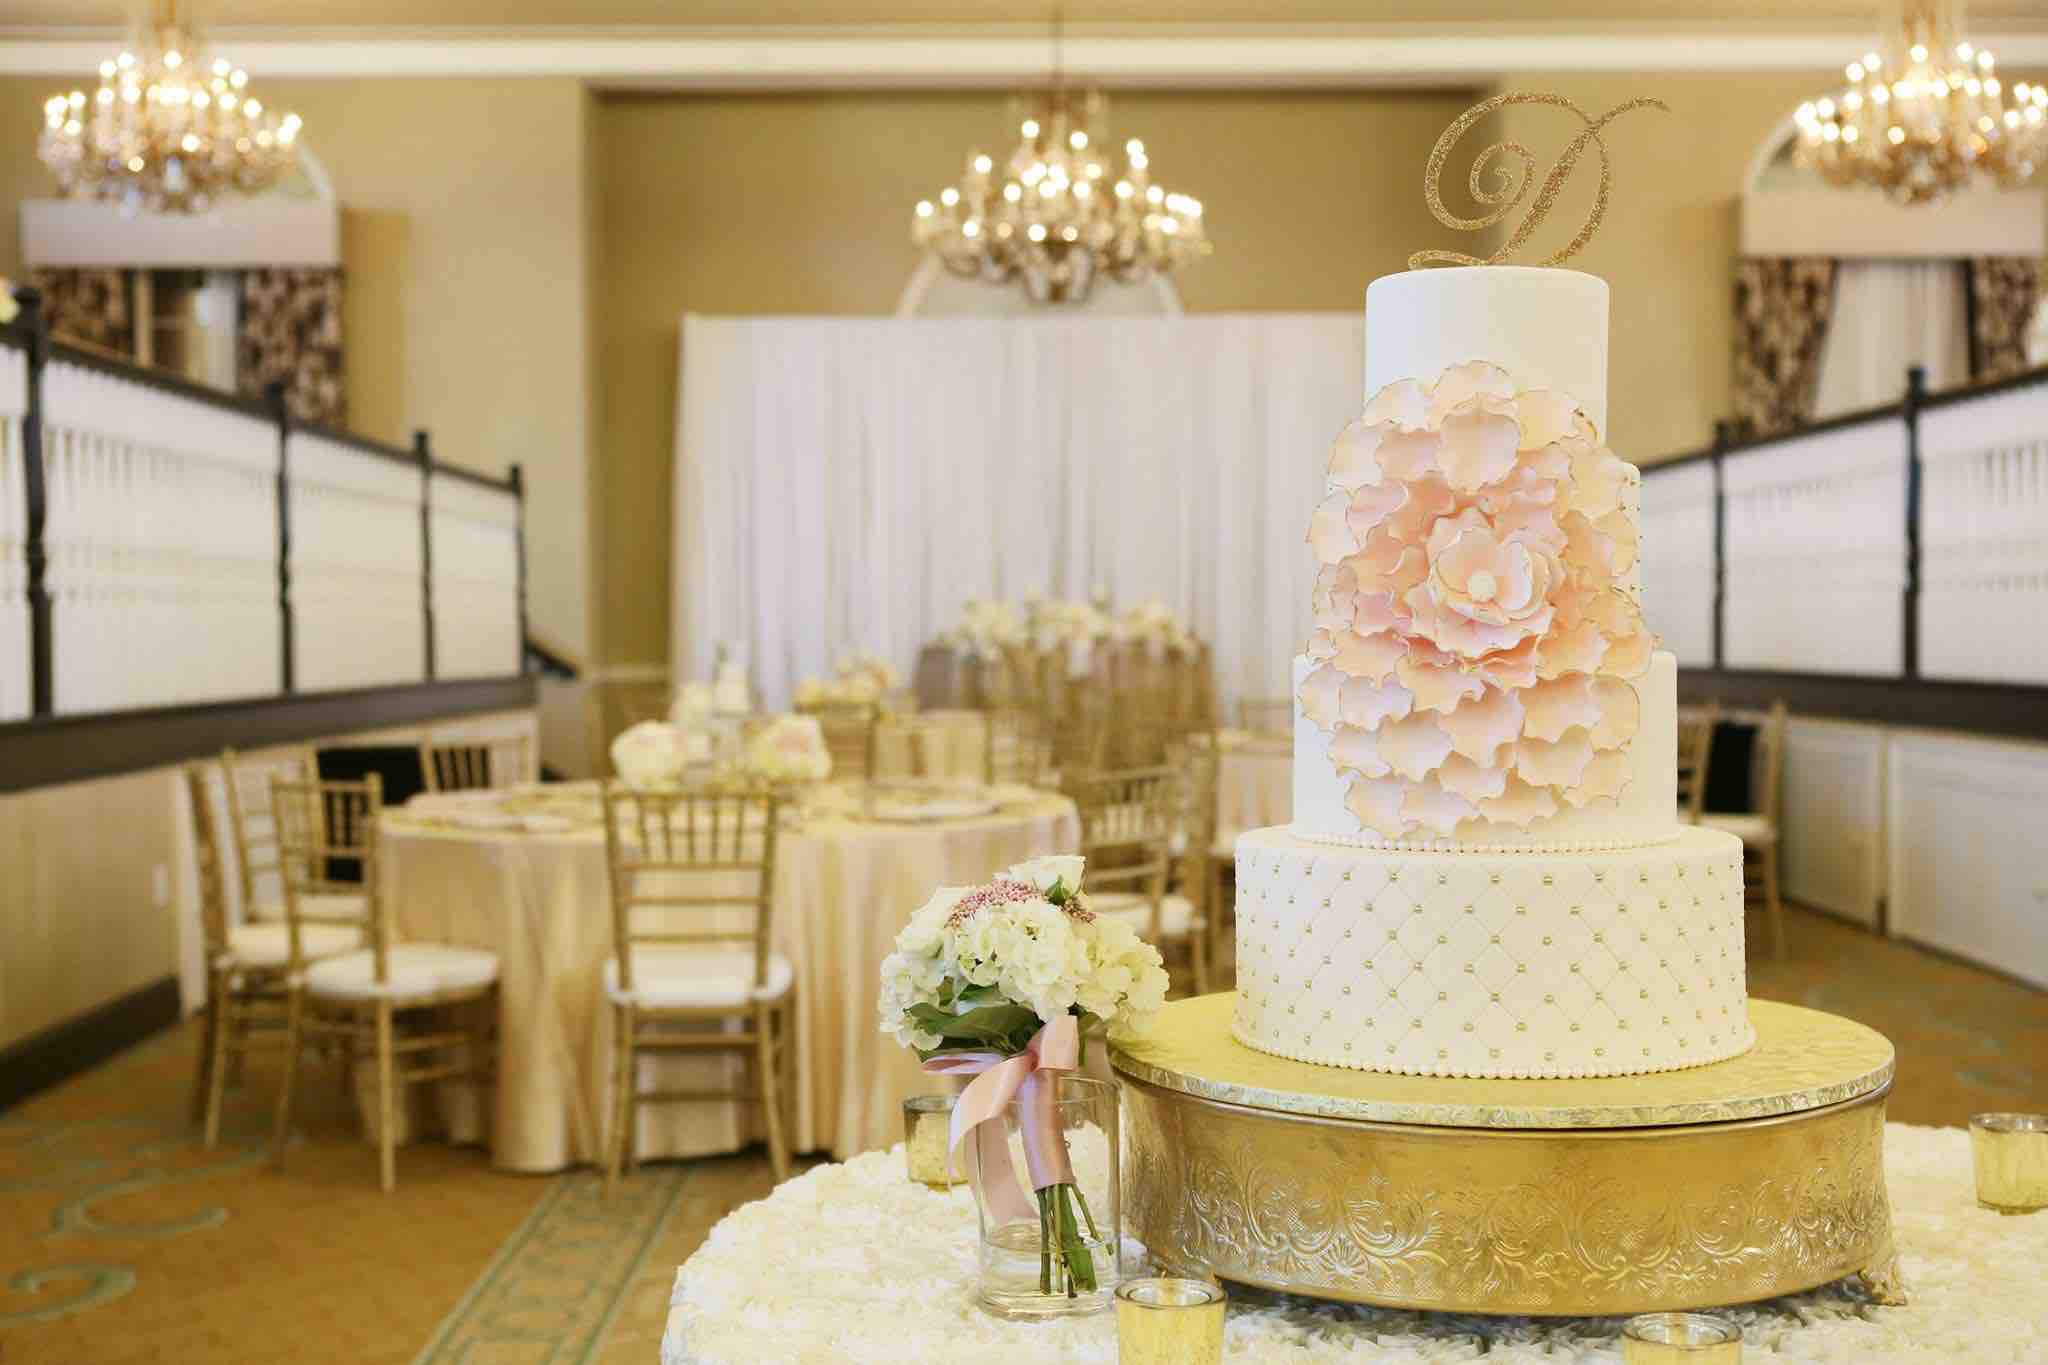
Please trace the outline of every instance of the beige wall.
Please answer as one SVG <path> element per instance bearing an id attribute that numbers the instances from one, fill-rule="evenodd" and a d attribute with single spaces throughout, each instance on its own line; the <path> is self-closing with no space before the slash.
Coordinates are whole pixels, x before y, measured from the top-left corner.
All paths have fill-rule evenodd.
<path id="1" fill-rule="evenodd" d="M 408 446 L 415 428 L 430 430 L 438 459 L 495 474 L 522 462 L 529 482 L 530 609 L 535 626 L 576 653 L 589 652 L 588 387 L 585 172 L 587 96 L 578 81 L 563 79 L 264 81 L 264 98 L 305 117 L 308 147 L 330 174 L 343 209 L 344 320 L 350 427 L 372 437 Z M 35 78 L 0 80 L 0 273 L 20 272 L 18 202 L 55 192 L 32 152 L 40 102 L 58 83 Z"/>
<path id="2" fill-rule="evenodd" d="M 911 205 L 956 179 L 970 145 L 999 151 L 1010 123 L 1000 95 L 916 94 L 764 97 L 629 97 L 601 99 L 597 115 L 600 268 L 596 346 L 602 459 L 595 466 L 603 654 L 609 664 L 661 662 L 667 655 L 670 493 L 679 317 L 684 313 L 890 313 L 918 259 L 907 239 Z M 1423 164 L 1436 133 L 1471 102 L 1468 94 L 1123 94 L 1112 101 L 1114 130 L 1146 137 L 1162 181 L 1204 199 L 1217 253 L 1182 282 L 1190 310 L 1358 309 L 1370 278 L 1403 267 L 1407 252 L 1441 238 L 1418 193 Z"/>

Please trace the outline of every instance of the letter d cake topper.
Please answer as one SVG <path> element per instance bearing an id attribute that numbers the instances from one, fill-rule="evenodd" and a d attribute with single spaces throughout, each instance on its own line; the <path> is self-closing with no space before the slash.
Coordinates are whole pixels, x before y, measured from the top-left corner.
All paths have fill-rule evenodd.
<path id="1" fill-rule="evenodd" d="M 1474 201 L 1491 209 L 1481 217 L 1466 219 L 1453 214 L 1443 203 L 1439 187 L 1444 165 L 1457 141 L 1478 121 L 1504 106 L 1540 104 L 1566 109 L 1586 125 L 1567 145 L 1544 179 L 1540 191 L 1506 242 L 1490 256 L 1482 258 L 1452 251 L 1423 250 L 1408 258 L 1411 270 L 1435 263 L 1474 266 L 1501 264 L 1522 247 L 1533 230 L 1545 219 L 1588 145 L 1593 147 L 1599 159 L 1599 183 L 1588 218 L 1568 244 L 1538 264 L 1558 265 L 1582 249 L 1602 224 L 1611 186 L 1610 163 L 1600 129 L 1620 115 L 1646 106 L 1669 112 L 1664 102 L 1648 97 L 1628 100 L 1594 120 L 1568 98 L 1551 93 L 1511 92 L 1489 98 L 1464 113 L 1443 132 L 1430 152 L 1425 173 L 1426 200 L 1434 216 L 1444 225 L 1463 231 L 1479 231 L 1501 222 L 1522 203 L 1533 183 L 1536 161 L 1531 151 L 1510 139 L 1486 146 L 1473 161 L 1467 182 Z M 1499 163 L 1510 154 L 1520 160 L 1519 177 Z"/>

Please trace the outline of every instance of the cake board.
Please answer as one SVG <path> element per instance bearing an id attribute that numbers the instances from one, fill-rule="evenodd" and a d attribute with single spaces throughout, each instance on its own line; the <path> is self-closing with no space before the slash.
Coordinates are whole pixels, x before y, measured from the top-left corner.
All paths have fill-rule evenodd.
<path id="1" fill-rule="evenodd" d="M 1895 1055 L 1883 1035 L 1839 1016 L 1772 1002 L 1749 1003 L 1757 1044 L 1737 1058 L 1687 1070 L 1612 1078 L 1529 1080 L 1405 1076 L 1318 1066 L 1257 1052 L 1232 1038 L 1232 992 L 1170 1003 L 1147 1036 L 1111 1050 L 1125 1098 L 1126 1225 L 1159 1259 L 1272 1290 L 1393 1307 L 1471 1313 L 1578 1317 L 1708 1308 L 1790 1294 L 1860 1272 L 1879 1302 L 1902 1302 L 1882 1160 L 1883 1126 Z"/>

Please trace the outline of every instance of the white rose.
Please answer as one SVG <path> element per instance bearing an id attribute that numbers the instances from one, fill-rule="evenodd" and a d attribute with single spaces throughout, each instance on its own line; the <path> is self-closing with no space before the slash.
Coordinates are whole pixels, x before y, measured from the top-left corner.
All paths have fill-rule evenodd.
<path id="1" fill-rule="evenodd" d="M 697 729 L 713 714 L 713 689 L 708 683 L 692 682 L 684 685 L 674 698 L 669 714 L 670 724 Z"/>
<path id="2" fill-rule="evenodd" d="M 1000 875 L 1002 879 L 1020 881 L 1034 886 L 1043 891 L 1050 891 L 1056 883 L 1063 883 L 1070 892 L 1080 889 L 1086 860 L 1082 855 L 1049 855 L 1031 859 L 1004 870 Z"/>

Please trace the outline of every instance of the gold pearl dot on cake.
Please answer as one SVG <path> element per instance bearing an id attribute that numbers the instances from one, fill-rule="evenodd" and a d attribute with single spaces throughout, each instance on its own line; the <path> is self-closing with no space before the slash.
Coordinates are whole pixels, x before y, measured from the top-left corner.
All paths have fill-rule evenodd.
<path id="1" fill-rule="evenodd" d="M 1551 935 L 1544 935 L 1541 940 L 1542 944 L 1545 946 L 1550 946 L 1553 942 Z"/>
<path id="2" fill-rule="evenodd" d="M 1545 994 L 1543 998 L 1545 1004 L 1555 1004 L 1555 998 L 1553 994 Z"/>
<path id="3" fill-rule="evenodd" d="M 1467 1022 L 1462 1026 L 1463 1032 L 1470 1033 L 1474 1031 L 1473 1023 Z"/>
<path id="4" fill-rule="evenodd" d="M 1439 991 L 1437 999 L 1441 1002 L 1446 1001 L 1448 997 L 1446 992 Z"/>
<path id="5" fill-rule="evenodd" d="M 1518 1032 L 1526 1032 L 1526 1023 L 1518 1021 L 1515 1026 L 1515 1030 Z"/>
<path id="6" fill-rule="evenodd" d="M 1475 974 L 1476 970 L 1474 964 L 1468 962 L 1464 964 L 1463 971 L 1467 974 Z"/>

